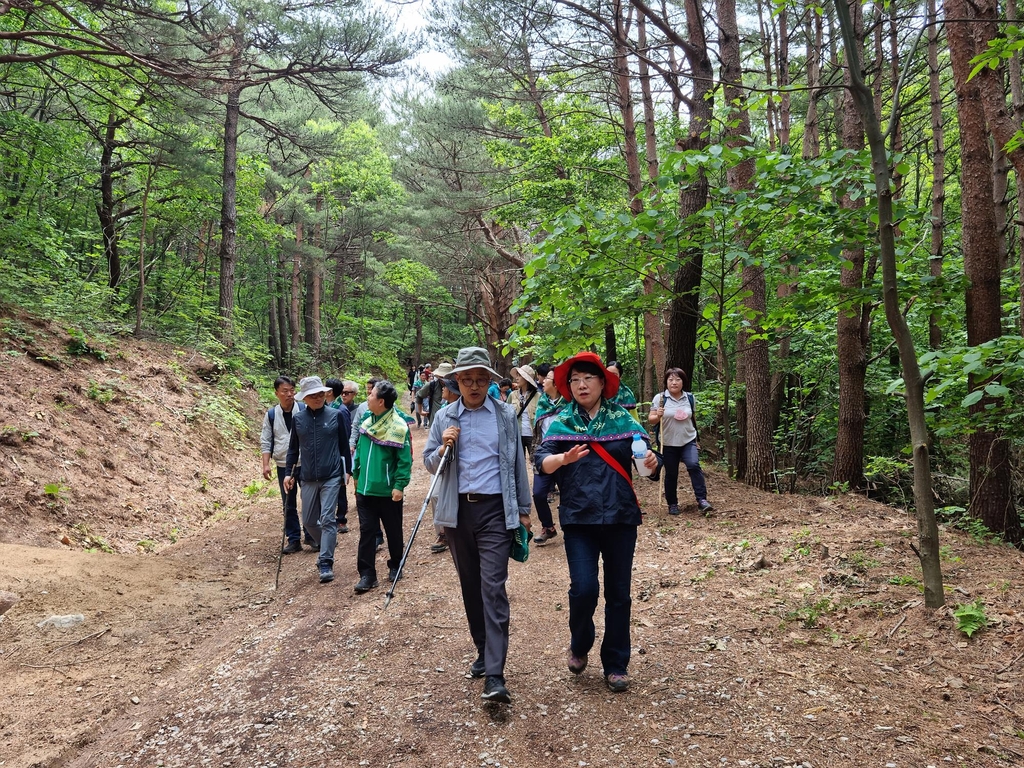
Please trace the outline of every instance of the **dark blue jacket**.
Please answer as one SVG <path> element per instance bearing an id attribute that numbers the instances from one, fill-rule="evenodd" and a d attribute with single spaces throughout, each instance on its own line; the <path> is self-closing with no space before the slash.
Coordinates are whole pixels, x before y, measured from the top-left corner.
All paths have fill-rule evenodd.
<path id="1" fill-rule="evenodd" d="M 590 450 L 588 454 L 576 462 L 559 467 L 553 474 L 559 488 L 559 520 L 562 526 L 579 524 L 588 525 L 641 525 L 641 511 L 632 488 L 625 478 L 616 471 L 593 449 L 592 444 L 565 440 L 545 440 L 535 452 L 533 458 L 537 472 L 543 472 L 542 465 L 545 457 L 566 452 L 577 444 L 586 444 Z M 632 437 L 600 443 L 610 455 L 631 477 L 633 472 Z"/>
<path id="2" fill-rule="evenodd" d="M 349 441 L 351 426 L 351 416 L 346 408 L 337 409 L 325 407 L 315 410 L 308 407 L 293 416 L 293 427 L 286 462 L 287 474 L 292 475 L 301 453 L 301 481 L 320 482 L 352 473 L 352 462 Z"/>

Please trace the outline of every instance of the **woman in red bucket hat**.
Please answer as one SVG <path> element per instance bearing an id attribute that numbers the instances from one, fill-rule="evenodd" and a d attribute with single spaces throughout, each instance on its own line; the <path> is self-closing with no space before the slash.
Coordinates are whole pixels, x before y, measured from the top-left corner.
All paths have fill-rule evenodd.
<path id="1" fill-rule="evenodd" d="M 553 421 L 533 460 L 539 473 L 553 474 L 560 489 L 559 515 L 570 574 L 569 605 L 570 643 L 567 662 L 570 673 L 581 674 L 587 666 L 589 653 L 595 641 L 594 615 L 600 590 L 598 572 L 599 561 L 603 561 L 605 590 L 605 634 L 599 651 L 607 686 L 615 693 L 629 689 L 627 669 L 630 658 L 631 572 L 641 512 L 632 483 L 635 440 L 647 472 L 660 466 L 660 457 L 651 450 L 647 432 L 626 410 L 612 401 L 619 387 L 619 375 L 605 368 L 598 354 L 583 351 L 554 368 L 555 385 L 568 404 Z"/>

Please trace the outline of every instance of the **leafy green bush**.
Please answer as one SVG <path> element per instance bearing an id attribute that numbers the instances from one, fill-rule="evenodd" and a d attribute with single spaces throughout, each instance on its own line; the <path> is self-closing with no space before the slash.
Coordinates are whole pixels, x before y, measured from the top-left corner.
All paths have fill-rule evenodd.
<path id="1" fill-rule="evenodd" d="M 958 604 L 954 610 L 953 614 L 957 621 L 957 629 L 962 632 L 970 638 L 975 633 L 985 628 L 988 622 L 984 604 L 981 600 L 977 600 L 972 603 L 964 604 Z"/>

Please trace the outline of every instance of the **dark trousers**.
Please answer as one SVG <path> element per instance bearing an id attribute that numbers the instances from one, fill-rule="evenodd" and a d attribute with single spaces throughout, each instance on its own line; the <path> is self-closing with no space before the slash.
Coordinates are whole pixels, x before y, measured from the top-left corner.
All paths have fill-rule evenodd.
<path id="1" fill-rule="evenodd" d="M 343 491 L 339 496 L 338 505 L 336 513 L 337 521 L 339 525 L 343 524 L 347 524 L 347 514 L 349 506 L 347 497 L 347 493 L 343 486 Z"/>
<path id="2" fill-rule="evenodd" d="M 393 501 L 390 497 L 368 496 L 356 493 L 356 506 L 360 529 L 357 553 L 357 568 L 360 576 L 368 575 L 375 580 L 376 576 L 375 560 L 377 532 L 382 526 L 386 535 L 389 557 L 387 564 L 389 568 L 398 568 L 403 554 L 403 533 L 402 529 L 403 501 Z"/>
<path id="3" fill-rule="evenodd" d="M 563 525 L 564 543 L 570 577 L 569 604 L 570 649 L 575 656 L 588 654 L 595 642 L 595 629 L 594 618 L 600 590 L 598 568 L 599 557 L 603 561 L 605 597 L 605 631 L 600 651 L 604 675 L 625 674 L 630 660 L 631 574 L 638 527 L 629 525 Z"/>
<path id="4" fill-rule="evenodd" d="M 544 528 L 554 528 L 554 522 L 548 498 L 548 494 L 552 492 L 555 486 L 554 475 L 546 474 L 536 471 L 534 475 L 532 494 L 535 507 L 537 511 L 539 520 Z"/>
<path id="5" fill-rule="evenodd" d="M 278 466 L 277 471 L 280 492 L 283 504 L 284 524 L 285 535 L 289 543 L 300 543 L 302 531 L 297 508 L 297 501 L 299 488 L 297 482 L 289 493 L 284 490 L 284 482 L 286 468 Z"/>
<path id="6" fill-rule="evenodd" d="M 446 537 L 459 578 L 465 610 L 473 643 L 484 658 L 486 675 L 503 675 L 508 648 L 510 610 L 506 587 L 513 532 L 506 528 L 503 500 L 500 494 L 492 496 L 476 496 L 480 501 L 469 501 L 467 495 L 459 494 L 458 526 L 445 528 Z"/>
<path id="7" fill-rule="evenodd" d="M 707 498 L 707 493 L 705 479 L 699 463 L 698 452 L 696 441 L 692 441 L 683 446 L 663 446 L 662 450 L 664 465 L 666 503 L 671 504 L 678 504 L 678 486 L 679 466 L 682 461 L 688 471 L 695 496 L 698 501 Z"/>

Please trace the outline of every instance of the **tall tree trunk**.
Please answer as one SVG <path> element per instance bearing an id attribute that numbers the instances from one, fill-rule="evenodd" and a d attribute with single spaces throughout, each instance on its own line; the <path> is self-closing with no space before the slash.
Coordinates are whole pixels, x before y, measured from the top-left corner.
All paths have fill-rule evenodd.
<path id="1" fill-rule="evenodd" d="M 221 212 L 220 226 L 221 234 L 219 253 L 220 268 L 218 309 L 220 322 L 219 337 L 221 342 L 228 346 L 232 344 L 236 260 L 237 256 L 237 148 L 241 90 L 235 87 L 228 92 L 225 112 Z M 236 46 L 242 44 L 236 40 Z"/>
<path id="2" fill-rule="evenodd" d="M 147 170 L 146 182 L 141 203 L 141 218 L 140 225 L 138 266 L 139 270 L 139 282 L 136 300 L 136 313 L 134 335 L 139 338 L 142 334 L 143 312 L 145 304 L 146 284 L 146 247 L 148 212 L 148 201 L 156 166 L 150 165 Z"/>
<path id="3" fill-rule="evenodd" d="M 300 314 L 301 300 L 301 259 L 299 247 L 301 243 L 301 224 L 297 222 L 295 245 L 292 252 L 291 269 L 289 313 L 290 347 L 293 355 L 300 344 L 302 339 L 302 327 Z"/>
<path id="4" fill-rule="evenodd" d="M 1024 334 L 1024 174 L 1015 173 L 1017 212 L 1017 252 L 1019 276 L 1019 293 L 1017 325 L 1019 334 Z M 1018 125 L 1024 124 L 1024 85 L 1022 81 L 1021 57 L 1019 51 L 1014 53 L 1008 64 L 1013 120 Z M 1006 15 L 1009 23 L 1015 23 L 1018 17 L 1017 13 L 1016 0 L 1006 0 Z"/>
<path id="5" fill-rule="evenodd" d="M 414 305 L 415 345 L 414 354 L 414 365 L 421 365 L 423 349 L 423 305 L 417 301 Z"/>
<path id="6" fill-rule="evenodd" d="M 766 280 L 763 264 L 751 258 L 742 271 L 742 283 L 747 295 L 743 302 L 749 322 L 747 329 L 741 332 L 737 347 L 743 358 L 746 382 L 745 396 L 737 399 L 737 410 L 746 405 L 746 435 L 740 434 L 741 442 L 745 437 L 747 462 L 744 480 L 755 487 L 767 489 L 771 486 L 775 471 L 770 412 L 771 384 L 769 347 L 763 324 L 767 311 Z M 740 45 L 735 0 L 716 0 L 719 31 L 719 42 L 722 62 L 721 73 L 724 99 L 729 106 L 728 141 L 731 146 L 744 146 L 751 134 L 749 113 L 746 104 L 746 95 L 743 89 Z M 728 183 L 736 191 L 750 189 L 755 170 L 754 160 L 750 157 L 728 171 Z M 752 239 L 749 233 L 740 232 L 737 237 L 749 245 Z"/>
<path id="7" fill-rule="evenodd" d="M 928 0 L 928 50 L 930 112 L 932 135 L 932 161 L 931 224 L 929 257 L 930 275 L 938 282 L 942 275 L 944 254 L 943 241 L 944 237 L 945 167 L 945 145 L 939 63 L 939 29 L 936 4 L 936 0 Z M 929 316 L 929 347 L 933 350 L 940 349 L 942 342 L 941 311 L 940 307 L 943 302 L 941 287 L 932 291 L 932 301 L 935 308 Z"/>
<path id="8" fill-rule="evenodd" d="M 961 142 L 962 238 L 965 274 L 967 278 L 966 305 L 968 343 L 974 347 L 1002 336 L 1001 319 L 1000 278 L 995 208 L 992 198 L 992 162 L 981 78 L 969 79 L 972 58 L 978 54 L 976 32 L 969 23 L 948 23 L 947 34 L 957 100 L 957 117 Z M 1021 540 L 1021 528 L 1012 491 L 1009 442 L 998 433 L 985 429 L 976 429 L 969 435 L 970 484 L 970 512 L 991 530 L 1004 534 L 1008 540 L 1018 544 Z M 947 19 L 971 20 L 975 14 L 968 0 L 946 0 L 944 4 Z M 986 397 L 969 408 L 972 414 L 983 414 L 991 399 Z M 971 374 L 968 387 L 973 391 L 988 384 Z"/>
<path id="9" fill-rule="evenodd" d="M 802 153 L 805 158 L 818 157 L 820 153 L 819 121 L 817 104 L 821 91 L 820 63 L 822 58 L 823 36 L 822 16 L 816 11 L 817 3 L 808 0 L 805 9 L 807 19 L 805 31 L 807 42 L 806 48 L 808 87 L 808 106 L 806 111 Z"/>
<path id="10" fill-rule="evenodd" d="M 268 263 L 267 278 L 268 316 L 268 349 L 274 362 L 274 366 L 279 370 L 282 368 L 283 358 L 282 354 L 278 324 L 277 297 L 279 292 L 275 277 L 277 269 L 276 259 Z"/>
<path id="11" fill-rule="evenodd" d="M 935 518 L 930 469 L 928 434 L 924 414 L 924 381 L 918 365 L 914 341 L 900 307 L 897 279 L 895 237 L 889 160 L 877 115 L 873 109 L 872 95 L 861 75 L 859 51 L 862 43 L 846 3 L 841 0 L 837 7 L 850 73 L 851 87 L 871 148 L 872 172 L 876 190 L 880 253 L 885 314 L 898 348 L 904 382 L 914 464 L 914 497 L 918 526 L 918 554 L 922 569 L 926 607 L 937 608 L 944 604 L 944 599 L 938 540 L 938 528 Z"/>
<path id="12" fill-rule="evenodd" d="M 605 361 L 609 362 L 614 360 L 618 360 L 618 353 L 617 348 L 615 327 L 612 323 L 605 325 Z"/>
<path id="13" fill-rule="evenodd" d="M 832 479 L 834 483 L 843 484 L 850 488 L 859 488 L 864 483 L 863 454 L 865 422 L 865 383 L 867 363 L 867 350 L 866 323 L 862 322 L 866 309 L 860 296 L 864 283 L 865 253 L 863 247 L 844 250 L 843 256 L 845 264 L 840 270 L 840 283 L 842 291 L 837 321 L 837 348 L 839 375 L 838 423 Z M 845 149 L 860 150 L 864 148 L 863 125 L 851 89 L 850 54 L 847 50 L 847 63 L 844 70 L 843 130 L 842 144 Z M 854 34 L 861 47 L 864 35 L 861 4 L 855 0 L 850 0 L 849 5 L 852 18 Z M 855 201 L 847 194 L 840 200 L 842 207 L 850 209 L 863 207 L 863 197 Z"/>
<path id="14" fill-rule="evenodd" d="M 789 66 L 789 49 L 790 43 L 788 17 L 788 5 L 784 4 L 778 7 L 779 43 L 776 49 L 777 69 L 777 81 L 780 92 L 780 98 L 778 112 L 778 132 L 780 147 L 784 151 L 789 152 L 791 121 L 791 104 Z"/>
<path id="15" fill-rule="evenodd" d="M 97 211 L 103 239 L 104 252 L 108 266 L 108 286 L 115 289 L 120 283 L 122 275 L 122 268 L 119 250 L 119 237 L 117 229 L 117 217 L 115 209 L 113 169 L 113 156 L 117 145 L 116 138 L 116 131 L 126 121 L 117 119 L 113 111 L 108 114 L 102 140 L 102 149 L 100 163 L 100 200 L 97 206 Z"/>

